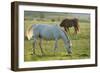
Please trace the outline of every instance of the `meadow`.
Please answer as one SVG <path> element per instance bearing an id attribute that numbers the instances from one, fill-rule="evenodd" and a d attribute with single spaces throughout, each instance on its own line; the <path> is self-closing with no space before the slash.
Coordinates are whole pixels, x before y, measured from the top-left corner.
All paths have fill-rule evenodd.
<path id="1" fill-rule="evenodd" d="M 65 60 L 80 59 L 85 59 L 90 58 L 90 22 L 80 21 L 79 22 L 80 28 L 80 32 L 76 35 L 73 34 L 74 30 L 73 32 L 74 29 L 72 28 L 70 29 L 70 33 L 68 33 L 68 35 L 72 43 L 72 55 L 70 56 L 66 55 L 67 53 L 65 47 L 64 49 L 64 44 L 62 40 L 60 39 L 58 42 L 58 48 L 56 52 L 56 54 L 54 57 L 54 51 L 53 53 L 54 47 L 54 42 L 53 40 L 46 42 L 48 41 L 43 40 L 42 46 L 43 48 L 43 50 L 45 54 L 44 56 L 41 56 L 41 53 L 40 48 L 38 42 L 39 44 L 39 40 L 38 39 L 36 46 L 37 44 L 36 51 L 36 55 L 32 56 L 34 55 L 31 55 L 32 51 L 32 43 L 33 39 L 29 40 L 25 39 L 24 42 L 24 61 L 40 61 L 55 60 Z M 55 24 L 59 24 L 59 22 L 55 22 L 47 21 L 45 22 L 41 21 L 37 21 L 39 22 L 35 21 L 25 20 L 25 30 L 24 28 L 25 32 L 27 28 L 28 27 L 32 24 L 39 24 L 37 23 L 43 24 L 47 24 L 51 25 Z"/>

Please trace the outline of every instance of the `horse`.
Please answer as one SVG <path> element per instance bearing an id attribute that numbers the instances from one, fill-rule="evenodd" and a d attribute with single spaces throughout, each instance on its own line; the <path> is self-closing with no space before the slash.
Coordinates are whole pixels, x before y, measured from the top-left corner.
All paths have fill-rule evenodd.
<path id="1" fill-rule="evenodd" d="M 32 42 L 33 46 L 32 53 L 33 54 L 35 55 L 36 43 L 36 42 L 39 38 L 40 42 L 39 40 L 39 44 L 41 51 L 42 55 L 44 55 L 43 49 L 41 45 L 42 44 L 42 40 L 45 40 L 49 41 L 50 40 L 54 40 L 55 41 L 54 46 L 54 54 L 55 56 L 55 51 L 56 51 L 58 47 L 57 43 L 59 39 L 62 39 L 64 43 L 66 50 L 68 53 L 68 55 L 71 55 L 72 51 L 72 44 L 68 36 L 65 31 L 60 28 L 59 26 L 55 25 L 41 24 L 35 24 L 31 25 L 31 26 L 28 31 L 29 32 L 30 32 L 32 28 L 33 32 L 33 35 L 34 33 L 33 38 L 33 44 Z"/>
<path id="2" fill-rule="evenodd" d="M 79 31 L 80 30 L 79 27 L 78 21 L 80 21 L 76 18 L 70 19 L 67 18 L 63 20 L 62 21 L 60 24 L 61 27 L 64 27 L 65 31 L 68 32 L 70 27 L 74 27 L 74 32 L 76 35 Z"/>

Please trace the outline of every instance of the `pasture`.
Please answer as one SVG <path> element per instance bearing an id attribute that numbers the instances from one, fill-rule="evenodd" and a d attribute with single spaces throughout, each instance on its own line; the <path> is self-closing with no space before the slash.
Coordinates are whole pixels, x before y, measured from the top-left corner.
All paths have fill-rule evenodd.
<path id="1" fill-rule="evenodd" d="M 31 55 L 32 51 L 32 41 L 34 40 L 29 40 L 25 39 L 24 42 L 24 61 L 39 61 L 54 60 L 65 60 L 80 59 L 85 59 L 90 58 L 90 23 L 88 22 L 83 21 L 79 21 L 80 29 L 80 31 L 76 36 L 72 33 L 74 32 L 72 27 L 70 30 L 70 33 L 68 33 L 70 39 L 72 43 L 72 56 L 68 56 L 68 54 L 66 57 L 66 53 L 67 53 L 65 48 L 64 45 L 63 41 L 60 39 L 58 42 L 58 48 L 56 52 L 56 54 L 54 57 L 54 51 L 53 53 L 54 47 L 54 42 L 53 40 L 49 41 L 46 41 L 44 39 L 42 45 L 43 49 L 43 50 L 45 54 L 44 56 L 41 56 L 41 53 L 40 48 L 38 43 L 40 42 L 38 40 L 36 46 L 36 55 L 32 56 L 34 55 Z M 59 24 L 59 22 L 58 22 L 45 21 L 47 22 L 39 21 L 38 22 L 36 21 L 25 20 L 25 25 L 24 23 L 25 27 L 24 25 L 25 29 L 24 28 L 25 32 L 27 28 L 28 27 L 32 24 L 39 24 L 37 23 L 42 24 L 47 24 L 51 25 L 55 24 Z"/>

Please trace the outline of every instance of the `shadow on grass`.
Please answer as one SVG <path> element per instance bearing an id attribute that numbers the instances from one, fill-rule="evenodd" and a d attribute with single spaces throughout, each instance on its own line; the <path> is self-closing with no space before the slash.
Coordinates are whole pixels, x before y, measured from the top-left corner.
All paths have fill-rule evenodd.
<path id="1" fill-rule="evenodd" d="M 54 60 L 63 60 L 72 59 L 72 56 L 70 55 L 59 55 L 61 54 L 53 55 L 54 54 L 48 55 L 40 55 L 34 54 L 36 55 L 31 55 L 31 61 L 41 61 Z"/>
<path id="2" fill-rule="evenodd" d="M 79 55 L 79 57 L 88 57 L 90 55 L 86 54 L 83 54 Z"/>
<path id="3" fill-rule="evenodd" d="M 61 54 L 53 55 L 54 54 L 49 55 L 45 54 L 46 55 L 39 55 L 35 54 L 35 55 L 30 54 L 34 57 L 72 57 L 72 55 L 59 55 Z"/>

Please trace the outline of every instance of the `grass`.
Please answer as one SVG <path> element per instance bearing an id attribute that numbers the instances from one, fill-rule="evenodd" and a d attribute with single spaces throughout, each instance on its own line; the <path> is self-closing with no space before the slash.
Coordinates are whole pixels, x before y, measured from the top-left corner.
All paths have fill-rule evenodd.
<path id="1" fill-rule="evenodd" d="M 32 51 L 32 40 L 28 41 L 30 40 L 23 40 L 25 41 L 24 44 L 25 49 L 24 52 L 24 61 L 39 61 L 54 60 L 65 60 L 80 59 L 85 59 L 90 58 L 90 23 L 88 22 L 81 22 L 79 23 L 80 25 L 80 33 L 79 33 L 75 36 L 73 33 L 73 28 L 70 29 L 70 33 L 68 33 L 70 40 L 71 38 L 72 44 L 72 56 L 68 56 L 67 53 L 66 49 L 64 48 L 64 44 L 62 40 L 59 40 L 58 43 L 58 48 L 56 52 L 56 54 L 54 57 L 54 51 L 53 53 L 54 47 L 54 41 L 49 41 L 49 43 L 46 43 L 48 42 L 44 40 L 42 44 L 43 50 L 45 54 L 44 56 L 41 56 L 41 52 L 38 44 L 40 42 L 38 41 L 37 40 L 36 55 L 32 56 L 34 55 L 31 55 Z M 36 23 L 38 22 L 29 21 L 25 21 L 25 31 L 29 25 L 29 24 Z M 50 22 L 44 22 L 46 23 L 53 24 Z M 42 22 L 40 23 L 45 23 L 43 22 Z"/>

